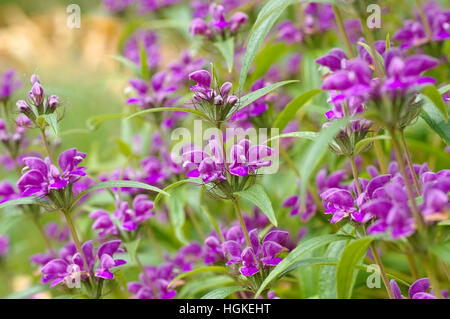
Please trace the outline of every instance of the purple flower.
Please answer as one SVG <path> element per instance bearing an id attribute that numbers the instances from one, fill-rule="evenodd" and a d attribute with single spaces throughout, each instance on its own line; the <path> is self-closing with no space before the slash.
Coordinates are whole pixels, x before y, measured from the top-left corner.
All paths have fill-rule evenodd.
<path id="1" fill-rule="evenodd" d="M 123 53 L 124 56 L 138 65 L 141 63 L 140 58 L 140 46 L 142 46 L 146 53 L 147 61 L 146 61 L 148 68 L 152 69 L 156 69 L 159 64 L 160 60 L 159 46 L 158 45 L 157 36 L 155 32 L 143 29 L 138 29 L 129 37 L 124 46 Z"/>
<path id="2" fill-rule="evenodd" d="M 309 35 L 317 33 L 322 33 L 329 29 L 334 28 L 334 15 L 333 10 L 331 5 L 327 4 L 321 4 L 312 2 L 306 5 L 305 12 L 304 27 L 304 33 Z"/>
<path id="3" fill-rule="evenodd" d="M 21 87 L 21 82 L 15 79 L 16 72 L 12 69 L 9 69 L 3 73 L 1 78 L 0 79 L 0 101 L 4 101 L 8 100 L 11 95 L 19 88 Z"/>
<path id="4" fill-rule="evenodd" d="M 325 214 L 333 214 L 331 219 L 331 223 L 335 223 L 340 221 L 344 218 L 348 216 L 357 221 L 362 221 L 360 214 L 358 210 L 355 206 L 355 201 L 353 196 L 350 191 L 337 188 L 331 188 L 320 194 L 320 196 L 322 199 L 325 210 Z"/>
<path id="5" fill-rule="evenodd" d="M 175 256 L 172 261 L 174 265 L 180 269 L 183 272 L 192 271 L 194 263 L 201 259 L 203 251 L 202 246 L 196 242 L 192 242 L 182 247 Z"/>
<path id="6" fill-rule="evenodd" d="M 312 216 L 316 213 L 317 209 L 317 207 L 310 193 L 308 192 L 306 196 L 306 201 L 305 210 L 299 215 L 301 215 L 301 219 L 304 223 L 305 222 L 312 218 Z M 291 207 L 291 210 L 290 215 L 293 216 L 298 215 L 300 212 L 300 197 L 297 195 L 292 195 L 285 200 L 282 205 L 284 207 Z"/>
<path id="7" fill-rule="evenodd" d="M 437 299 L 432 290 L 430 290 L 431 286 L 428 278 L 422 278 L 417 280 L 410 286 L 408 294 L 410 299 Z M 391 288 L 393 291 L 395 299 L 406 299 L 401 293 L 400 289 L 398 285 L 393 278 L 390 282 Z M 448 299 L 448 290 L 442 290 L 441 292 L 444 298 Z"/>
<path id="8" fill-rule="evenodd" d="M 37 157 L 27 157 L 22 160 L 25 164 L 24 173 L 17 183 L 19 189 L 24 197 L 32 195 L 39 196 L 45 196 L 53 190 L 58 190 L 66 187 L 67 185 L 75 183 L 81 176 L 85 176 L 85 167 L 77 167 L 83 161 L 87 154 L 79 152 L 74 148 L 67 150 L 60 154 L 58 161 L 61 170 L 51 163 L 49 157 L 44 160 Z"/>
<path id="9" fill-rule="evenodd" d="M 20 194 L 16 192 L 13 185 L 7 181 L 1 181 L 0 184 L 0 203 L 2 203 L 10 200 L 15 199 L 20 197 Z"/>
<path id="10" fill-rule="evenodd" d="M 269 160 L 264 160 L 264 158 L 272 155 L 273 150 L 265 145 L 261 145 L 251 146 L 251 140 L 243 139 L 240 141 L 231 148 L 230 158 L 231 156 L 231 162 L 229 166 L 230 172 L 231 174 L 239 176 L 246 176 L 255 174 L 258 169 L 264 167 L 268 167 L 273 163 Z"/>
<path id="11" fill-rule="evenodd" d="M 44 230 L 48 237 L 49 238 L 57 242 L 63 242 L 69 239 L 70 235 L 70 232 L 68 227 L 67 226 L 63 227 L 61 227 L 56 223 L 51 222 L 47 224 L 46 224 L 44 228 Z"/>
<path id="12" fill-rule="evenodd" d="M 173 299 L 176 295 L 176 291 L 172 289 L 169 289 L 168 285 L 175 277 L 174 270 L 174 266 L 172 262 L 167 262 L 157 267 L 153 266 L 148 266 L 144 267 L 146 273 L 141 273 L 139 276 L 140 282 L 132 282 L 128 283 L 128 290 L 138 299 Z"/>
<path id="13" fill-rule="evenodd" d="M 175 97 L 171 97 L 171 93 L 177 89 L 173 86 L 169 86 L 166 80 L 166 73 L 162 71 L 155 74 L 152 78 L 149 84 L 143 80 L 137 78 L 129 80 L 130 86 L 134 89 L 136 96 L 131 97 L 127 99 L 126 104 L 137 105 L 143 109 L 146 109 L 154 107 L 171 107 L 175 105 L 178 99 Z"/>
<path id="14" fill-rule="evenodd" d="M 0 236 L 0 258 L 5 256 L 8 253 L 9 249 L 9 240 L 7 235 L 4 235 Z"/>
<path id="15" fill-rule="evenodd" d="M 128 231 L 136 230 L 139 225 L 148 219 L 154 216 L 155 213 L 152 211 L 153 207 L 153 202 L 147 199 L 147 195 L 137 195 L 133 201 L 133 208 L 130 208 L 127 202 L 118 201 L 116 210 L 114 214 L 114 217 L 120 220 L 122 228 Z"/>
<path id="16" fill-rule="evenodd" d="M 344 22 L 344 26 L 349 38 L 350 42 L 354 44 L 358 41 L 362 35 L 362 27 L 361 23 L 359 19 L 349 19 Z"/>
<path id="17" fill-rule="evenodd" d="M 183 51 L 181 55 L 180 60 L 169 65 L 170 72 L 169 74 L 170 82 L 175 84 L 177 86 L 185 85 L 184 84 L 187 80 L 190 74 L 199 69 L 204 65 L 204 59 L 196 59 L 187 51 Z"/>
<path id="18" fill-rule="evenodd" d="M 92 228 L 96 230 L 101 230 L 98 235 L 102 239 L 110 235 L 112 236 L 116 236 L 120 233 L 119 232 L 112 219 L 111 218 L 110 214 L 104 210 L 99 209 L 101 210 L 96 210 L 89 214 L 90 218 L 94 219 L 94 224 L 93 222 Z"/>
<path id="19" fill-rule="evenodd" d="M 102 5 L 109 11 L 116 13 L 123 11 L 136 1 L 137 0 L 103 0 Z"/>
<path id="20" fill-rule="evenodd" d="M 112 280 L 114 276 L 110 271 L 111 268 L 125 264 L 126 262 L 120 259 L 114 259 L 114 254 L 123 251 L 120 249 L 121 241 L 119 240 L 114 240 L 105 243 L 100 246 L 96 257 L 94 254 L 92 241 L 89 241 L 82 245 L 83 256 L 77 252 L 71 256 L 66 256 L 66 258 L 54 259 L 45 264 L 41 269 L 43 283 L 51 282 L 50 287 L 53 287 L 61 283 L 67 284 L 72 283 L 78 278 L 82 280 L 86 280 L 90 273 L 94 272 L 95 277 Z M 99 260 L 99 265 L 95 268 L 96 261 Z"/>
<path id="21" fill-rule="evenodd" d="M 284 41 L 288 44 L 298 43 L 302 41 L 303 37 L 303 36 L 300 30 L 296 27 L 292 21 L 287 20 L 280 23 L 277 28 L 278 32 L 277 35 L 277 39 L 283 41 Z"/>
<path id="22" fill-rule="evenodd" d="M 283 246 L 288 237 L 288 233 L 284 231 L 274 230 L 269 232 L 264 238 L 261 244 L 258 238 L 258 231 L 255 229 L 249 232 L 251 247 L 243 247 L 241 242 L 242 240 L 239 236 L 236 240 L 230 239 L 226 241 L 222 244 L 223 251 L 229 259 L 226 265 L 241 264 L 240 271 L 243 276 L 251 276 L 259 272 L 262 265 L 265 268 L 275 266 L 280 263 L 282 259 L 276 256 L 284 249 Z"/>

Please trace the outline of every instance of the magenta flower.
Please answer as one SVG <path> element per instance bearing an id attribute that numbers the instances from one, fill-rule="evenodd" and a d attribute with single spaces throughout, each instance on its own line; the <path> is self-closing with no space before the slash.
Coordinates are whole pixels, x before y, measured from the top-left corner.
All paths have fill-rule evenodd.
<path id="1" fill-rule="evenodd" d="M 0 101 L 4 101 L 8 100 L 13 93 L 19 88 L 21 87 L 21 82 L 16 79 L 15 78 L 16 72 L 12 69 L 8 69 L 10 70 L 5 71 L 0 79 Z"/>
<path id="2" fill-rule="evenodd" d="M 96 257 L 94 254 L 92 241 L 87 241 L 82 247 L 84 257 L 80 253 L 76 252 L 71 256 L 67 256 L 63 259 L 54 259 L 41 268 L 42 278 L 42 282 L 45 283 L 51 282 L 50 286 L 51 288 L 61 283 L 73 283 L 76 277 L 86 281 L 90 273 L 94 272 L 95 277 L 112 280 L 114 276 L 109 269 L 122 265 L 126 263 L 126 261 L 119 259 L 114 259 L 114 254 L 123 251 L 120 249 L 121 241 L 119 240 L 115 240 L 113 241 L 107 242 L 100 246 Z M 95 267 L 96 262 L 99 261 L 99 265 Z M 86 260 L 83 260 L 85 256 Z"/>
<path id="3" fill-rule="evenodd" d="M 203 252 L 203 247 L 199 243 L 195 242 L 191 242 L 180 249 L 174 257 L 172 261 L 174 265 L 179 268 L 183 272 L 185 272 L 193 270 L 193 264 L 199 260 L 200 260 Z"/>
<path id="4" fill-rule="evenodd" d="M 8 252 L 9 250 L 9 240 L 7 234 L 0 236 L 0 258 L 4 257 Z"/>
<path id="5" fill-rule="evenodd" d="M 245 276 L 251 276 L 259 272 L 262 265 L 265 268 L 279 264 L 282 259 L 276 256 L 283 250 L 283 245 L 288 236 L 288 233 L 284 231 L 274 230 L 268 233 L 264 238 L 261 244 L 258 238 L 258 231 L 255 229 L 249 232 L 251 247 L 242 246 L 243 238 L 237 236 L 236 239 L 229 239 L 222 244 L 223 251 L 229 258 L 227 265 L 240 264 L 240 272 Z"/>
<path id="6" fill-rule="evenodd" d="M 142 194 L 135 197 L 133 201 L 133 208 L 130 208 L 128 203 L 124 202 L 118 201 L 116 210 L 114 214 L 114 217 L 120 220 L 122 228 L 128 231 L 136 230 L 139 225 L 150 218 L 154 216 L 155 213 L 152 211 L 153 207 L 153 202 L 147 199 L 147 196 Z"/>
<path id="7" fill-rule="evenodd" d="M 110 235 L 112 236 L 116 236 L 120 233 L 119 232 L 112 219 L 110 215 L 107 211 L 103 210 L 99 209 L 101 210 L 96 210 L 89 214 L 90 218 L 94 219 L 94 224 L 93 222 L 92 228 L 96 230 L 101 230 L 98 234 L 101 239 L 102 239 Z"/>
<path id="8" fill-rule="evenodd" d="M 77 167 L 83 161 L 87 154 L 79 152 L 74 148 L 67 150 L 60 154 L 58 161 L 60 169 L 51 163 L 49 157 L 44 160 L 37 157 L 27 157 L 22 160 L 26 165 L 24 168 L 24 173 L 17 183 L 19 189 L 24 197 L 34 195 L 39 197 L 48 195 L 53 190 L 63 189 L 70 184 L 74 184 L 81 176 L 85 176 L 85 167 Z"/>
<path id="9" fill-rule="evenodd" d="M 298 215 L 300 212 L 301 219 L 304 223 L 305 222 L 311 219 L 316 212 L 317 211 L 317 207 L 310 193 L 308 192 L 307 192 L 305 209 L 302 213 L 300 210 L 300 197 L 297 195 L 293 195 L 289 197 L 283 202 L 282 206 L 285 207 L 291 207 L 291 210 L 290 215 L 293 216 Z"/>
<path id="10" fill-rule="evenodd" d="M 127 104 L 136 105 L 143 109 L 146 109 L 154 107 L 173 107 L 179 98 L 171 97 L 171 93 L 177 89 L 175 87 L 169 86 L 166 80 L 166 73 L 162 71 L 155 74 L 152 78 L 149 84 L 143 80 L 137 78 L 129 80 L 130 86 L 134 89 L 136 96 L 128 98 L 126 102 Z"/>
<path id="11" fill-rule="evenodd" d="M 296 27 L 292 21 L 286 20 L 287 21 L 283 21 L 278 25 L 277 29 L 278 31 L 277 35 L 277 39 L 285 42 L 288 44 L 298 43 L 302 41 L 303 37 L 303 36 L 300 30 Z"/>
<path id="12" fill-rule="evenodd" d="M 138 299 L 173 299 L 176 295 L 176 291 L 168 288 L 168 284 L 175 278 L 173 263 L 167 262 L 157 267 L 153 266 L 145 266 L 145 274 L 141 273 L 139 276 L 140 282 L 132 282 L 128 283 L 128 290 Z"/>
<path id="13" fill-rule="evenodd" d="M 63 242 L 69 239 L 70 235 L 69 227 L 65 226 L 60 226 L 56 223 L 52 222 L 45 224 L 44 230 L 49 239 L 50 239 L 56 242 Z"/>
<path id="14" fill-rule="evenodd" d="M 0 203 L 2 203 L 10 200 L 15 199 L 20 197 L 20 194 L 15 190 L 13 185 L 7 181 L 1 181 L 0 184 Z"/>
<path id="15" fill-rule="evenodd" d="M 124 46 L 123 53 L 124 56 L 135 63 L 136 65 L 140 65 L 140 46 L 142 46 L 146 53 L 147 61 L 146 61 L 148 68 L 152 69 L 156 69 L 159 64 L 160 60 L 160 56 L 158 43 L 157 36 L 155 32 L 143 29 L 138 29 L 129 37 Z"/>
<path id="16" fill-rule="evenodd" d="M 410 286 L 408 295 L 410 299 L 437 299 L 433 292 L 430 288 L 431 288 L 430 282 L 428 278 L 422 278 L 417 280 Z M 391 288 L 394 294 L 395 299 L 406 299 L 401 293 L 400 289 L 398 285 L 393 278 L 390 282 Z M 448 299 L 448 290 L 442 290 L 441 292 L 444 298 Z"/>
<path id="17" fill-rule="evenodd" d="M 234 145 L 231 149 L 230 155 L 231 161 L 229 168 L 231 174 L 239 176 L 246 176 L 255 174 L 259 168 L 266 167 L 270 166 L 273 163 L 269 160 L 264 160 L 264 158 L 272 155 L 273 150 L 265 145 L 261 145 L 251 146 L 251 140 L 243 139 Z"/>

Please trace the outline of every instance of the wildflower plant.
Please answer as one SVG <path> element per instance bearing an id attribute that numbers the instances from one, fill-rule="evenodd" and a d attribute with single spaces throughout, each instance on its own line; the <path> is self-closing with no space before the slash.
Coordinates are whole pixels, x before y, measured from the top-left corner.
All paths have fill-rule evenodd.
<path id="1" fill-rule="evenodd" d="M 448 298 L 449 281 L 448 256 L 450 171 L 448 165 L 449 126 L 448 121 L 448 65 L 449 11 L 434 1 L 418 1 L 415 7 L 400 13 L 394 1 L 387 1 L 386 17 L 395 13 L 407 19 L 387 19 L 383 29 L 370 29 L 366 20 L 366 1 L 209 1 L 205 0 L 179 1 L 103 0 L 103 7 L 125 26 L 113 61 L 127 67 L 109 71 L 114 82 L 104 81 L 110 96 L 123 107 L 120 111 L 98 111 L 84 123 L 82 108 L 108 104 L 100 98 L 103 88 L 92 86 L 80 105 L 67 89 L 33 73 L 28 93 L 21 90 L 22 79 L 31 71 L 7 69 L 0 79 L 0 141 L 1 153 L 0 210 L 9 212 L 0 216 L 0 267 L 13 267 L 20 247 L 39 236 L 27 259 L 34 270 L 29 279 L 54 297 L 163 299 L 184 298 L 348 298 L 435 299 Z M 375 265 L 383 284 L 375 291 L 361 280 Z M 21 227 L 9 216 L 17 211 L 34 227 L 27 236 L 18 236 Z M 78 132 L 90 137 L 77 140 Z M 10 289 L 9 281 L 0 290 Z"/>

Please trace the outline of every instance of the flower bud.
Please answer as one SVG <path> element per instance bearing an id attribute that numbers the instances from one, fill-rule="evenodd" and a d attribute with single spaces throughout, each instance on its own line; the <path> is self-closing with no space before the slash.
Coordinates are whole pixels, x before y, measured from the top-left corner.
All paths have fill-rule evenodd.
<path id="1" fill-rule="evenodd" d="M 59 97 L 55 95 L 51 95 L 48 99 L 48 107 L 52 110 L 56 109 L 59 105 Z"/>
<path id="2" fill-rule="evenodd" d="M 229 104 L 233 106 L 238 102 L 239 98 L 235 95 L 232 95 L 228 97 L 227 102 Z"/>
<path id="3" fill-rule="evenodd" d="M 209 29 L 208 26 L 205 21 L 199 18 L 195 18 L 191 23 L 189 28 L 189 32 L 193 35 L 207 35 Z"/>
<path id="4" fill-rule="evenodd" d="M 240 28 L 243 25 L 247 22 L 248 18 L 249 17 L 245 14 L 241 12 L 236 12 L 231 18 L 229 22 L 230 27 L 230 31 L 233 33 L 236 33 Z"/>
<path id="5" fill-rule="evenodd" d="M 228 96 L 229 92 L 230 92 L 232 87 L 232 83 L 228 82 L 225 82 L 221 87 L 220 92 L 223 97 L 224 97 Z"/>
<path id="6" fill-rule="evenodd" d="M 28 105 L 26 101 L 22 100 L 18 100 L 16 103 L 17 106 L 20 112 L 24 113 L 30 110 L 30 106 Z"/>
<path id="7" fill-rule="evenodd" d="M 223 103 L 223 99 L 221 95 L 217 95 L 214 99 L 214 104 L 217 105 L 221 105 Z"/>
<path id="8" fill-rule="evenodd" d="M 38 75 L 37 74 L 33 74 L 30 79 L 32 85 L 33 85 L 37 82 L 38 83 L 40 83 L 40 79 Z"/>
<path id="9" fill-rule="evenodd" d="M 39 82 L 35 82 L 32 87 L 31 91 L 29 93 L 36 106 L 41 106 L 43 102 L 44 98 L 44 92 L 42 87 Z"/>

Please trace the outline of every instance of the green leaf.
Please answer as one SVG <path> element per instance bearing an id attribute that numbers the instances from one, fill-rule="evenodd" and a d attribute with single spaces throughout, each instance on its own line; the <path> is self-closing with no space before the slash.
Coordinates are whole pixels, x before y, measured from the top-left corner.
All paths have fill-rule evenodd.
<path id="1" fill-rule="evenodd" d="M 376 140 L 389 139 L 390 139 L 390 136 L 384 135 L 378 135 L 380 136 L 369 137 L 359 141 L 355 146 L 355 151 L 354 149 L 355 154 L 359 154 L 364 148 L 367 144 L 371 143 Z"/>
<path id="2" fill-rule="evenodd" d="M 352 295 L 353 287 L 355 283 L 358 270 L 356 266 L 361 263 L 362 260 L 365 255 L 370 244 L 374 238 L 369 237 L 356 240 L 347 245 L 342 254 L 336 271 L 337 297 L 342 299 L 349 299 Z"/>
<path id="3" fill-rule="evenodd" d="M 137 112 L 126 117 L 127 120 L 137 116 L 141 116 L 148 113 L 158 112 L 169 111 L 178 111 L 185 112 L 197 115 L 205 119 L 209 118 L 204 114 L 194 109 L 185 108 L 179 107 L 160 107 L 158 108 L 153 108 Z"/>
<path id="4" fill-rule="evenodd" d="M 277 128 L 282 132 L 285 127 L 295 116 L 298 110 L 315 96 L 323 91 L 319 89 L 314 89 L 303 93 L 298 96 L 290 102 L 289 102 L 278 116 L 275 121 L 272 127 Z"/>
<path id="5" fill-rule="evenodd" d="M 334 121 L 326 128 L 321 131 L 317 137 L 310 146 L 305 152 L 306 156 L 304 157 L 300 166 L 300 173 L 302 181 L 300 188 L 300 192 L 301 198 L 300 202 L 304 205 L 306 196 L 306 192 L 309 181 L 312 174 L 320 162 L 319 160 L 324 154 L 328 149 L 328 144 L 337 134 L 341 128 L 347 124 L 350 120 L 343 118 Z"/>
<path id="6" fill-rule="evenodd" d="M 72 204 L 72 208 L 79 199 L 88 193 L 100 189 L 106 189 L 118 187 L 138 188 L 152 191 L 163 194 L 167 196 L 171 196 L 168 193 L 154 186 L 140 182 L 135 181 L 121 180 L 111 181 L 101 182 L 89 188 L 77 195 Z"/>
<path id="7" fill-rule="evenodd" d="M 123 141 L 123 140 L 119 138 L 115 138 L 114 140 L 116 143 L 120 152 L 121 153 L 125 156 L 127 157 L 131 157 L 133 154 L 132 150 L 128 144 Z"/>
<path id="8" fill-rule="evenodd" d="M 19 198 L 7 201 L 0 204 L 0 209 L 12 206 L 23 205 L 36 204 L 38 203 L 36 198 L 31 196 L 29 197 Z"/>
<path id="9" fill-rule="evenodd" d="M 241 93 L 243 89 L 249 69 L 262 43 L 275 23 L 287 7 L 292 4 L 298 2 L 298 0 L 286 0 L 282 1 L 276 0 L 269 0 L 264 6 L 259 13 L 257 19 L 250 32 L 247 45 L 246 51 L 243 58 L 241 71 L 239 79 L 239 85 L 238 92 Z"/>
<path id="10" fill-rule="evenodd" d="M 336 266 L 338 263 L 337 261 L 335 266 L 330 265 L 321 267 L 319 274 L 319 294 L 320 298 L 325 299 L 337 299 L 336 286 Z M 325 252 L 325 257 L 332 259 L 339 259 L 346 245 L 346 241 L 332 242 L 327 248 Z"/>
<path id="11" fill-rule="evenodd" d="M 176 188 L 183 185 L 187 183 L 192 183 L 201 185 L 202 184 L 201 179 L 192 178 L 188 178 L 188 179 L 178 181 L 171 184 L 167 186 L 162 190 L 166 192 L 167 192 L 172 189 Z M 154 203 L 154 207 L 156 207 L 158 202 L 159 202 L 163 194 L 161 193 L 159 193 L 155 198 Z"/>
<path id="12" fill-rule="evenodd" d="M 5 297 L 5 299 L 21 299 L 26 298 L 43 291 L 47 290 L 48 288 L 47 286 L 42 284 L 38 284 L 30 287 L 24 290 L 17 292 L 15 292 Z"/>
<path id="13" fill-rule="evenodd" d="M 431 86 L 427 86 L 422 90 L 422 94 L 426 96 L 434 105 L 441 113 L 444 118 L 446 123 L 448 123 L 448 109 L 440 93 L 436 87 L 429 85 Z"/>
<path id="14" fill-rule="evenodd" d="M 233 284 L 234 280 L 228 276 L 222 275 L 218 275 L 211 277 L 209 276 L 203 279 L 199 279 L 188 283 L 181 288 L 179 294 L 179 298 L 190 298 L 201 292 L 216 288 L 217 287 L 221 287 Z"/>
<path id="15" fill-rule="evenodd" d="M 319 257 L 310 257 L 312 258 L 307 258 L 296 262 L 287 268 L 279 274 L 279 278 L 283 277 L 283 276 L 292 271 L 299 268 L 308 266 L 317 265 L 324 265 L 335 264 L 337 263 L 337 259 L 333 258 Z"/>
<path id="16" fill-rule="evenodd" d="M 234 54 L 234 39 L 235 38 L 231 37 L 227 39 L 228 40 L 218 42 L 214 42 L 214 44 L 217 48 L 224 58 L 226 62 L 228 69 L 228 71 L 230 74 L 233 68 Z"/>
<path id="17" fill-rule="evenodd" d="M 245 291 L 246 289 L 240 286 L 227 286 L 229 287 L 224 287 L 218 288 L 208 293 L 202 297 L 200 298 L 203 299 L 223 299 L 236 292 L 241 291 Z"/>
<path id="18" fill-rule="evenodd" d="M 149 67 L 147 63 L 147 55 L 146 51 L 144 47 L 144 44 L 140 41 L 139 45 L 140 61 L 142 78 L 147 81 L 150 80 L 150 72 Z"/>
<path id="19" fill-rule="evenodd" d="M 126 248 L 128 255 L 133 263 L 136 263 L 137 250 L 138 250 L 141 239 L 139 238 L 129 242 L 124 242 L 124 245 Z"/>
<path id="20" fill-rule="evenodd" d="M 187 241 L 184 235 L 183 230 L 184 223 L 186 218 L 184 208 L 184 198 L 179 194 L 181 193 L 174 191 L 171 196 L 166 199 L 168 207 L 169 218 L 172 226 L 175 232 L 176 237 L 182 244 L 187 244 Z"/>
<path id="21" fill-rule="evenodd" d="M 450 145 L 450 123 L 446 122 L 444 118 L 438 108 L 431 102 L 424 104 L 423 109 L 420 115 L 430 127 L 433 130 L 445 141 L 447 145 Z M 438 90 L 440 94 L 443 94 L 450 90 L 450 85 L 446 85 Z"/>
<path id="22" fill-rule="evenodd" d="M 176 277 L 169 283 L 168 287 L 172 286 L 174 283 L 186 277 L 205 272 L 216 272 L 227 273 L 228 271 L 229 270 L 225 267 L 219 266 L 210 266 L 206 267 L 203 267 L 195 269 L 191 271 L 185 272 L 180 274 Z"/>
<path id="23" fill-rule="evenodd" d="M 263 213 L 267 216 L 270 222 L 275 226 L 277 226 L 277 222 L 273 208 L 270 199 L 262 186 L 258 184 L 254 184 L 245 190 L 235 193 L 259 207 Z"/>
<path id="24" fill-rule="evenodd" d="M 289 81 L 284 81 L 278 82 L 257 90 L 250 93 L 240 98 L 239 102 L 239 106 L 238 110 L 242 109 L 243 108 L 257 100 L 267 94 L 282 86 L 286 85 L 290 83 L 299 82 L 298 80 L 287 80 Z"/>
<path id="25" fill-rule="evenodd" d="M 53 132 L 55 136 L 58 136 L 58 123 L 57 114 L 55 113 L 50 113 L 52 114 L 48 114 L 42 115 L 44 118 L 47 124 L 49 125 Z"/>
<path id="26" fill-rule="evenodd" d="M 317 248 L 324 246 L 332 242 L 343 240 L 349 238 L 348 236 L 342 235 L 327 234 L 309 239 L 309 240 L 302 242 L 285 257 L 270 273 L 263 282 L 260 287 L 255 296 L 256 299 L 266 288 L 272 281 L 278 278 L 281 273 L 300 260 L 300 258 Z"/>
<path id="27" fill-rule="evenodd" d="M 104 121 L 116 119 L 120 119 L 126 116 L 126 114 L 124 113 L 114 113 L 112 114 L 106 114 L 92 117 L 88 119 L 86 123 L 87 127 L 91 130 L 94 130 L 98 128 Z"/>
<path id="28" fill-rule="evenodd" d="M 367 44 L 363 42 L 358 42 L 358 45 L 360 45 L 364 47 L 370 55 L 373 60 L 374 58 L 374 56 L 372 48 Z M 380 53 L 377 51 L 375 51 L 375 55 L 379 62 L 383 70 L 384 70 L 384 60 Z"/>
<path id="29" fill-rule="evenodd" d="M 442 221 L 438 223 L 438 226 L 450 226 L 450 220 L 444 220 L 446 221 Z"/>
<path id="30" fill-rule="evenodd" d="M 141 71 L 140 69 L 134 62 L 123 56 L 117 55 L 112 55 L 111 57 L 125 66 L 133 71 L 136 76 L 142 77 Z"/>
<path id="31" fill-rule="evenodd" d="M 310 140 L 314 140 L 320 134 L 316 132 L 306 131 L 301 131 L 299 132 L 294 132 L 286 133 L 274 136 L 267 140 L 268 141 L 269 141 L 282 138 L 302 138 Z"/>
<path id="32" fill-rule="evenodd" d="M 435 255 L 441 259 L 448 265 L 450 265 L 450 245 L 448 244 L 443 244 L 445 243 L 442 244 L 434 245 L 430 247 L 430 249 Z"/>

